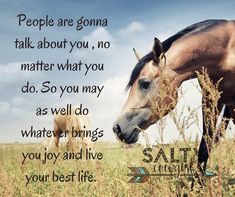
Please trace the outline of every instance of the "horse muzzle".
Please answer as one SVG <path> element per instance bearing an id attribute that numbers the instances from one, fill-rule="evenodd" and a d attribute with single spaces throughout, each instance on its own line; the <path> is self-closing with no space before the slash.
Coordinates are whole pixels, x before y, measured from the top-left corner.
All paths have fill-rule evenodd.
<path id="1" fill-rule="evenodd" d="M 137 126 L 135 127 L 134 125 L 125 129 L 122 129 L 121 125 L 116 122 L 115 122 L 113 127 L 113 131 L 119 140 L 127 144 L 132 144 L 138 141 L 140 131 L 141 131 Z"/>

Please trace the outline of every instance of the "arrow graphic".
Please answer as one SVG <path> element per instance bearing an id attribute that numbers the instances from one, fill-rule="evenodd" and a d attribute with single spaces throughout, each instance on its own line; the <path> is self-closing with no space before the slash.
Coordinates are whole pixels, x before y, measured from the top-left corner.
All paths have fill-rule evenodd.
<path id="1" fill-rule="evenodd" d="M 195 174 L 150 174 L 148 170 L 144 167 L 128 167 L 131 171 L 132 173 L 126 175 L 128 176 L 132 176 L 132 178 L 127 182 L 130 183 L 142 183 L 146 182 L 149 178 L 151 176 L 163 176 L 167 177 L 174 176 L 195 176 Z M 214 178 L 212 177 L 218 176 L 216 174 L 207 170 L 206 169 L 205 177 L 210 178 Z M 235 184 L 235 178 L 229 178 L 231 179 L 227 179 L 229 185 L 231 185 Z"/>
<path id="2" fill-rule="evenodd" d="M 133 176 L 133 178 L 127 183 L 143 183 L 147 181 L 150 176 L 177 176 L 177 174 L 172 174 L 174 173 L 168 174 L 150 174 L 146 168 L 144 167 L 128 167 L 132 172 L 132 174 L 127 174 L 127 176 Z M 193 174 L 182 174 L 179 176 L 196 176 Z"/>
<path id="3" fill-rule="evenodd" d="M 127 174 L 127 176 L 133 176 L 133 178 L 127 183 L 143 183 L 147 181 L 150 176 L 176 176 L 176 174 L 150 174 L 146 168 L 144 167 L 128 167 L 132 172 L 132 174 Z"/>
<path id="4" fill-rule="evenodd" d="M 150 175 L 148 171 L 145 167 L 128 167 L 132 172 L 134 174 L 128 174 L 128 176 L 132 176 L 134 177 L 130 179 L 128 183 L 143 183 L 147 181 Z"/>

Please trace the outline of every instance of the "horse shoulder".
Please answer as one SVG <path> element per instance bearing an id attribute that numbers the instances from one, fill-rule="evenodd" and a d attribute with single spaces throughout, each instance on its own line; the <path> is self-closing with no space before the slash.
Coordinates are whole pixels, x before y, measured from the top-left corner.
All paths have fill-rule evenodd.
<path id="1" fill-rule="evenodd" d="M 69 126 L 71 121 L 71 117 L 70 117 L 66 115 L 56 115 L 54 118 L 54 123 L 59 129 L 64 131 L 65 130 L 66 130 L 68 126 Z"/>

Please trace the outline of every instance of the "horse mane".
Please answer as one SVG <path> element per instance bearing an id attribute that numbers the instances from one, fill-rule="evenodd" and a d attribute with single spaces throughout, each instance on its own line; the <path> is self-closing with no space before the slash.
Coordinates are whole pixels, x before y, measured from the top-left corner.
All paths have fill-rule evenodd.
<path id="1" fill-rule="evenodd" d="M 164 52 L 167 52 L 168 50 L 175 41 L 179 39 L 188 35 L 196 34 L 206 30 L 211 27 L 227 20 L 218 20 L 212 19 L 214 20 L 206 20 L 198 23 L 192 24 L 194 25 L 189 26 L 182 30 L 178 32 L 164 41 L 162 43 L 163 48 Z M 153 58 L 153 53 L 152 51 L 148 53 L 148 54 L 141 58 L 134 68 L 132 72 L 128 83 L 126 87 L 126 91 L 133 85 L 135 81 L 138 77 L 145 64 L 152 60 Z"/>

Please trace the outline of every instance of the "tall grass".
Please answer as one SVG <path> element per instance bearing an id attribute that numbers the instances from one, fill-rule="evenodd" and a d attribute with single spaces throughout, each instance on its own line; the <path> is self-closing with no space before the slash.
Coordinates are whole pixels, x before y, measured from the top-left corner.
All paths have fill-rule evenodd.
<path id="1" fill-rule="evenodd" d="M 211 102 L 202 105 L 205 115 L 205 119 L 207 130 L 211 129 L 214 134 L 212 139 L 206 136 L 207 144 L 211 147 L 210 156 L 209 169 L 217 175 L 211 178 L 204 177 L 198 172 L 199 177 L 181 176 L 178 177 L 152 176 L 144 183 L 128 183 L 131 177 L 127 176 L 130 172 L 129 167 L 146 167 L 150 173 L 154 173 L 154 166 L 167 164 L 162 157 L 156 162 L 152 162 L 148 163 L 144 162 L 143 147 L 137 144 L 130 148 L 124 147 L 117 143 L 103 142 L 99 142 L 94 145 L 95 152 L 102 152 L 105 157 L 101 160 L 92 161 L 78 160 L 72 160 L 66 161 L 59 159 L 54 165 L 51 161 L 44 165 L 39 161 L 27 161 L 23 166 L 21 152 L 45 152 L 45 146 L 38 144 L 0 144 L 0 196 L 6 197 L 17 196 L 25 197 L 52 196 L 64 197 L 69 196 L 90 197 L 94 196 L 101 197 L 105 196 L 112 197 L 130 197 L 137 197 L 190 196 L 235 196 L 235 184 L 228 184 L 228 180 L 235 178 L 235 159 L 234 155 L 235 145 L 235 141 L 231 139 L 226 139 L 215 147 L 213 143 L 216 131 L 216 119 L 219 113 L 217 107 L 220 95 L 218 88 L 219 82 L 212 82 L 204 70 L 198 74 L 199 82 L 202 88 L 204 98 Z M 177 101 L 175 93 L 169 94 L 170 91 L 174 91 L 167 80 L 162 79 L 163 81 L 160 94 L 162 99 L 166 96 L 171 96 L 172 102 L 170 105 L 153 106 L 155 111 L 162 118 L 158 124 L 158 131 L 161 137 L 156 146 L 152 147 L 152 155 L 154 159 L 162 148 L 170 162 L 170 148 L 175 148 L 175 158 L 179 159 L 179 164 L 183 163 L 183 155 L 179 150 L 181 147 L 198 148 L 198 141 L 193 141 L 185 135 L 185 130 L 189 128 L 191 124 L 198 122 L 197 109 L 189 109 L 190 115 L 186 117 L 183 113 L 173 109 L 170 115 L 174 122 L 183 140 L 178 140 L 171 144 L 165 144 L 163 134 L 167 120 L 163 118 L 166 110 L 174 107 Z M 77 172 L 83 170 L 89 170 L 95 177 L 96 181 L 83 183 L 75 181 L 73 182 L 30 182 L 26 187 L 26 175 L 35 174 L 50 174 L 54 171 L 58 174 L 68 174 L 72 172 Z M 193 151 L 189 153 L 187 163 L 191 165 L 194 170 L 197 171 L 197 157 Z M 59 151 L 62 153 L 66 151 L 66 147 L 62 145 Z M 199 178 L 204 180 L 204 186 L 200 185 Z M 223 119 L 221 130 L 223 133 L 225 129 Z M 191 186 L 193 180 L 195 184 L 193 188 Z M 163 99 L 159 101 L 163 103 Z"/>
<path id="2" fill-rule="evenodd" d="M 146 163 L 142 161 L 144 157 L 142 153 L 143 147 L 136 145 L 131 148 L 126 149 L 117 144 L 107 143 L 98 143 L 95 150 L 102 151 L 104 155 L 104 159 L 100 161 L 59 161 L 54 165 L 50 162 L 44 165 L 37 161 L 28 162 L 24 165 L 20 165 L 22 160 L 20 153 L 23 151 L 38 151 L 38 144 L 23 144 L 1 145 L 0 148 L 1 161 L 0 166 L 0 193 L 2 197 L 21 196 L 88 196 L 128 196 L 132 197 L 151 196 L 204 196 L 208 195 L 208 185 L 202 188 L 197 182 L 191 191 L 191 177 L 150 177 L 147 182 L 138 184 L 128 183 L 131 177 L 127 176 L 130 172 L 127 167 L 134 166 L 145 166 L 152 174 L 154 165 L 165 164 L 162 159 L 157 163 Z M 235 185 L 229 185 L 228 180 L 235 177 L 235 164 L 233 152 L 235 145 L 234 141 L 228 140 L 220 144 L 222 152 L 216 147 L 211 154 L 213 154 L 212 161 L 213 164 L 211 170 L 217 172 L 218 168 L 218 160 L 221 160 L 221 192 L 222 196 L 235 196 Z M 42 182 L 30 183 L 25 187 L 26 182 L 25 177 L 26 174 L 50 174 L 54 169 L 57 173 L 66 174 L 83 170 L 88 170 L 94 174 L 97 182 L 87 183 L 72 182 L 62 183 L 49 181 L 45 183 Z M 161 147 L 165 150 L 167 158 L 170 158 L 170 154 L 169 147 L 173 147 L 176 149 L 176 158 L 182 158 L 181 154 L 177 153 L 178 147 L 185 147 L 184 142 L 178 142 L 177 144 L 161 145 L 153 149 L 152 155 L 155 157 Z M 217 193 L 218 181 L 217 177 L 211 178 L 214 193 Z M 193 154 L 189 156 L 193 159 Z M 39 151 L 43 152 L 43 148 Z"/>

